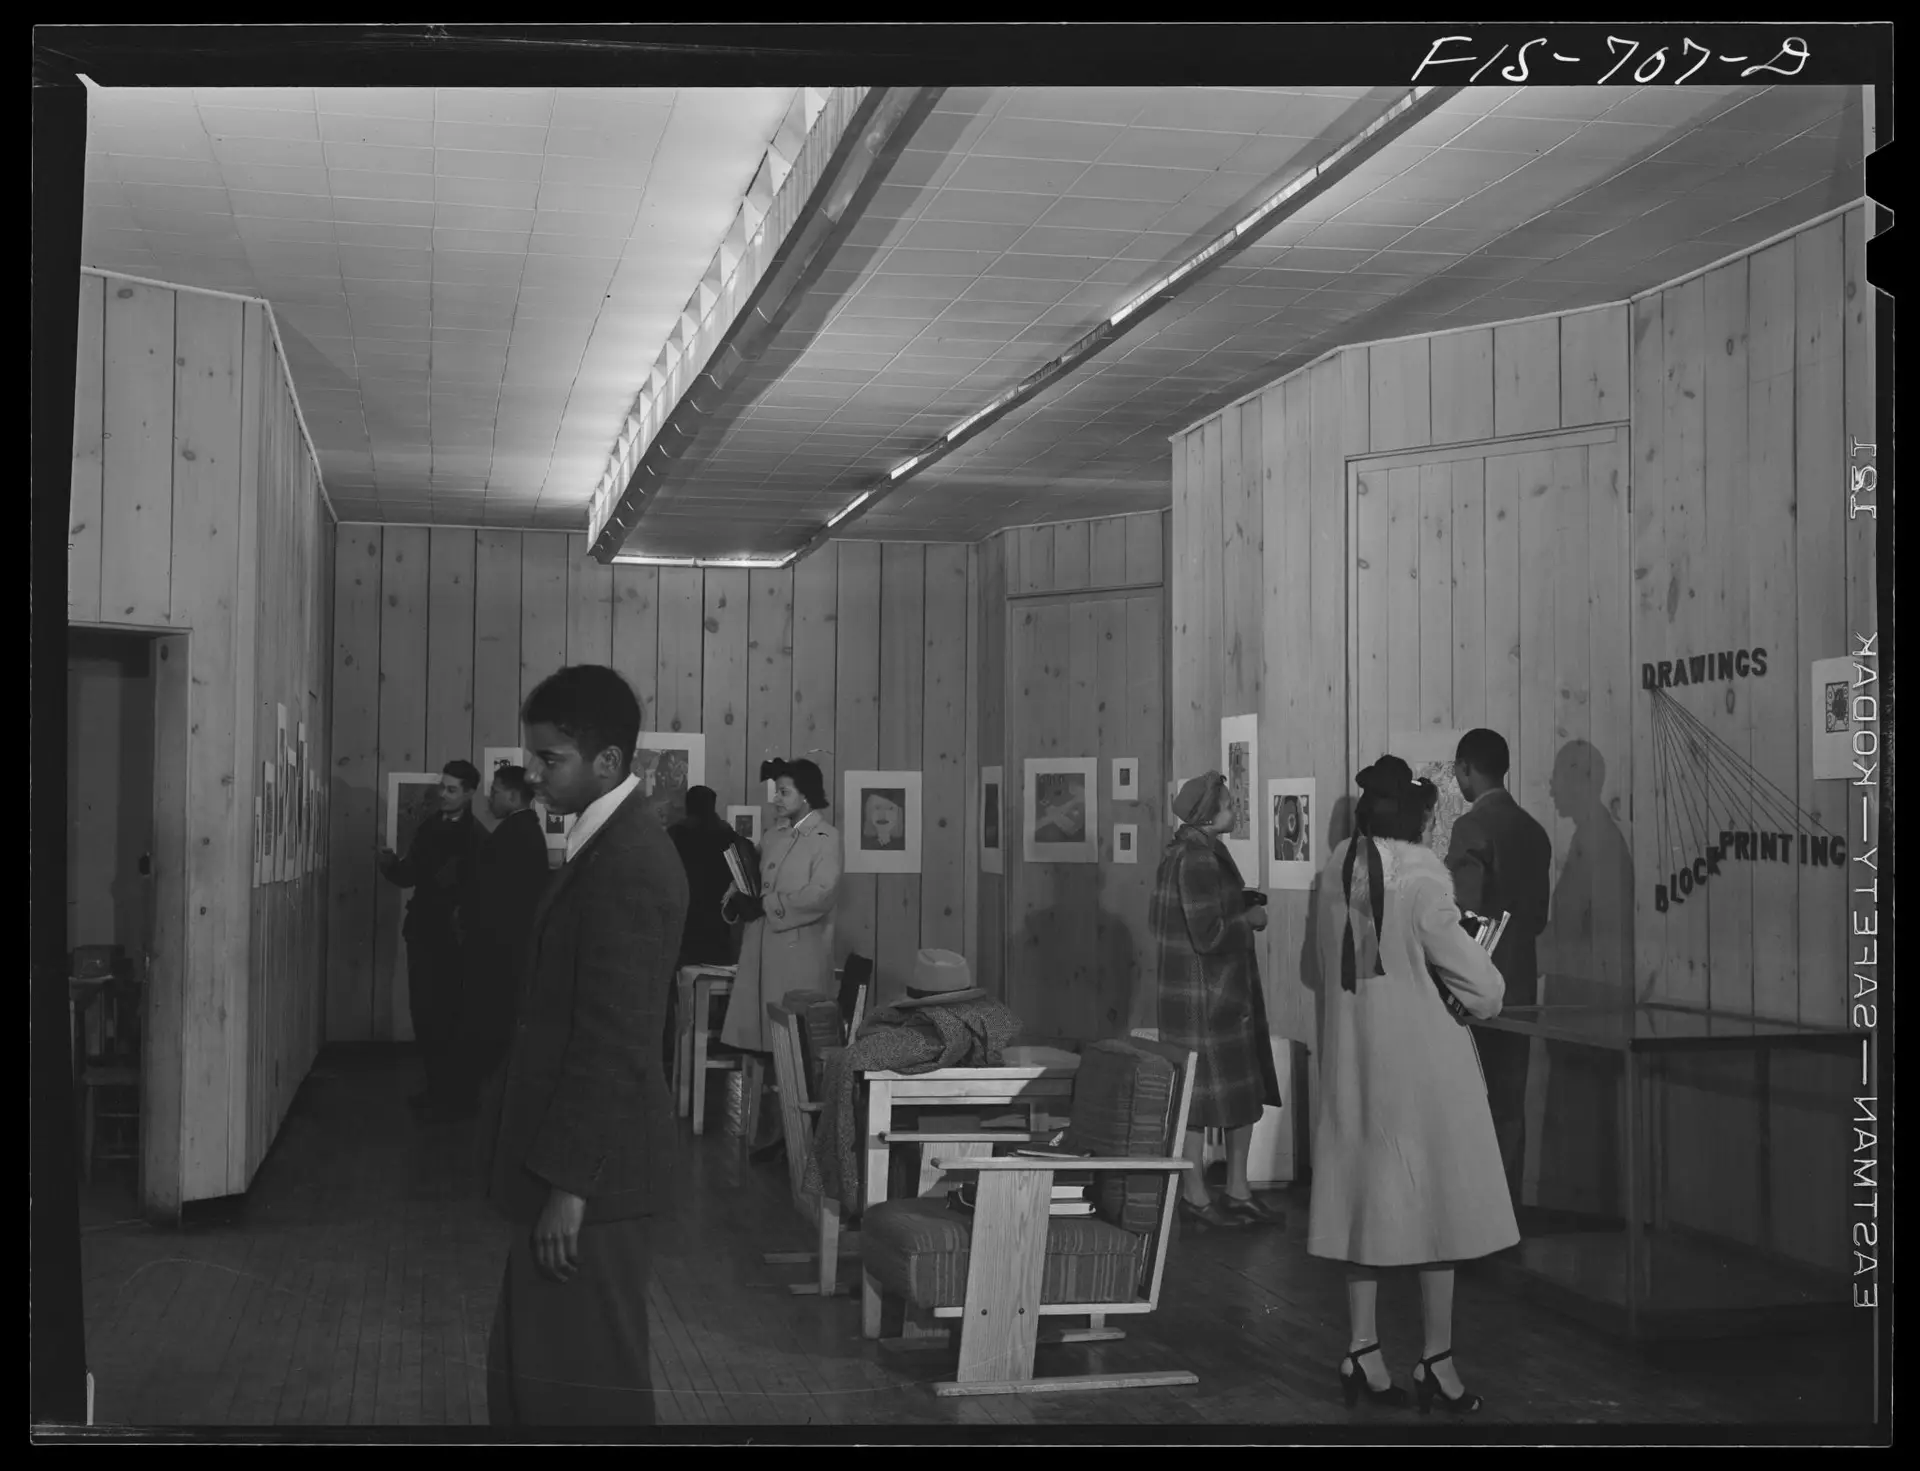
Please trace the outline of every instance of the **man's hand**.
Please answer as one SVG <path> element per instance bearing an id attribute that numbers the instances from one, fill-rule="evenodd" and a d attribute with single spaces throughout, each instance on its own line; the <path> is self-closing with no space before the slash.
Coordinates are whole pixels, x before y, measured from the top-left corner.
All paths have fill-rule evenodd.
<path id="1" fill-rule="evenodd" d="M 581 1198 L 554 1187 L 533 1228 L 532 1245 L 535 1263 L 545 1275 L 557 1282 L 566 1282 L 576 1275 L 579 1264 L 578 1234 L 583 1220 L 586 1202 Z"/>
<path id="2" fill-rule="evenodd" d="M 1267 914 L 1264 906 L 1254 906 L 1247 911 L 1247 920 L 1251 928 L 1257 932 L 1264 931 L 1267 927 Z"/>
<path id="3" fill-rule="evenodd" d="M 398 856 L 393 850 L 382 845 L 378 850 L 378 862 L 382 868 L 390 867 L 399 861 Z"/>

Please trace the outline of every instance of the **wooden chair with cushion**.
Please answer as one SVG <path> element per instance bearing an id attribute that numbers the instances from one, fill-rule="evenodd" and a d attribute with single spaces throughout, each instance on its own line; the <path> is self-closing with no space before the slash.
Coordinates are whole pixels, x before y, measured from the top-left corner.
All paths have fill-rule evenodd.
<path id="1" fill-rule="evenodd" d="M 818 1275 L 815 1281 L 790 1285 L 793 1294 L 833 1296 L 840 1290 L 838 1263 L 842 1256 L 857 1256 L 858 1238 L 843 1234 L 839 1202 L 808 1191 L 805 1184 L 806 1167 L 813 1150 L 827 1055 L 845 1044 L 848 1036 L 841 1028 L 843 1015 L 851 1015 L 855 1026 L 866 1005 L 866 981 L 856 980 L 845 1013 L 840 998 L 814 992 L 791 992 L 767 1008 L 777 1088 L 782 1112 L 791 1195 L 797 1210 L 816 1230 L 816 1249 L 812 1252 L 773 1252 L 762 1254 L 766 1264 L 817 1265 Z"/>
<path id="2" fill-rule="evenodd" d="M 738 1068 L 738 1058 L 711 1056 L 711 1046 L 717 1031 L 713 1018 L 714 1004 L 730 996 L 737 968 L 694 964 L 680 969 L 676 977 L 676 1042 L 674 1068 L 674 1088 L 679 1116 L 692 1118 L 694 1135 L 704 1135 L 706 1108 L 706 1080 L 708 1072 Z"/>
<path id="3" fill-rule="evenodd" d="M 1157 1308 L 1177 1197 L 1175 1176 L 1191 1164 L 1176 1153 L 1184 1138 L 1193 1082 L 1193 1054 L 1152 1041 L 1101 1041 L 1082 1050 L 1061 1157 L 942 1157 L 937 1145 L 929 1149 L 935 1163 L 962 1174 L 977 1172 L 977 1198 L 971 1218 L 938 1197 L 889 1201 L 870 1210 L 862 1224 L 861 1256 L 867 1274 L 922 1313 L 960 1326 L 955 1379 L 933 1386 L 939 1395 L 1052 1392 L 1147 1387 L 1198 1382 L 1187 1370 L 1036 1378 L 1033 1369 L 1041 1317 L 1087 1317 L 1091 1327 L 1047 1334 L 1049 1343 L 1124 1338 L 1107 1319 Z M 1092 1216 L 1050 1215 L 1052 1185 L 1059 1174 L 1088 1177 Z"/>

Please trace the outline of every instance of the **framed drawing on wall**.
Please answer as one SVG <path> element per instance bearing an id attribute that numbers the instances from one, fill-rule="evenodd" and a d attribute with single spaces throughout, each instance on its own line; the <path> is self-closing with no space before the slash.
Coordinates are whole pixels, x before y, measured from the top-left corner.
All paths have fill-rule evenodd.
<path id="1" fill-rule="evenodd" d="M 1226 779 L 1228 799 L 1233 805 L 1234 827 L 1220 839 L 1238 867 L 1246 884 L 1257 889 L 1262 886 L 1261 846 L 1263 829 L 1257 792 L 1257 715 L 1228 717 L 1221 720 L 1221 759 L 1219 769 Z"/>
<path id="2" fill-rule="evenodd" d="M 1002 838 L 1002 827 L 1004 811 L 1003 782 L 1003 767 L 982 767 L 980 789 L 981 871 L 996 874 L 1004 873 L 1004 854 Z"/>
<path id="3" fill-rule="evenodd" d="M 1267 782 L 1269 885 L 1276 889 L 1310 890 L 1317 863 L 1313 825 L 1318 809 L 1313 778 L 1275 778 Z"/>
<path id="4" fill-rule="evenodd" d="M 1023 858 L 1028 862 L 1055 863 L 1096 863 L 1098 859 L 1098 758 L 1029 758 L 1024 763 Z"/>
<path id="5" fill-rule="evenodd" d="M 727 821 L 734 831 L 758 847 L 761 841 L 762 816 L 763 810 L 760 806 L 734 805 L 726 809 Z"/>
<path id="6" fill-rule="evenodd" d="M 845 835 L 845 872 L 917 874 L 921 871 L 921 773 L 917 771 L 850 771 L 844 774 L 843 831 Z"/>
<path id="7" fill-rule="evenodd" d="M 633 772 L 640 782 L 643 800 L 662 826 L 670 826 L 686 816 L 686 793 L 691 787 L 705 785 L 705 734 L 697 732 L 641 732 L 634 755 Z"/>
<path id="8" fill-rule="evenodd" d="M 1139 801 L 1139 758 L 1114 758 L 1112 765 L 1112 782 L 1111 795 L 1113 801 L 1130 803 Z"/>
<path id="9" fill-rule="evenodd" d="M 1138 864 L 1138 842 L 1137 825 L 1130 824 L 1115 825 L 1114 834 L 1113 861 L 1120 864 Z"/>

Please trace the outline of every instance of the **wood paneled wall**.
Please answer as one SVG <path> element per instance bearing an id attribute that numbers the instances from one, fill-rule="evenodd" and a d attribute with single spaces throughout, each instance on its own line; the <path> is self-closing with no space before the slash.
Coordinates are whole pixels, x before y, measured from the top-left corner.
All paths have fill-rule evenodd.
<path id="1" fill-rule="evenodd" d="M 161 653 L 171 666 L 177 649 L 189 667 L 157 693 L 156 789 L 184 781 L 178 823 L 156 812 L 155 960 L 149 991 L 144 1191 L 154 1211 L 245 1190 L 318 1046 L 318 874 L 253 889 L 254 798 L 277 725 L 275 704 L 308 723 L 311 759 L 323 763 L 327 691 L 324 634 L 330 618 L 332 522 L 264 304 L 90 274 L 82 275 L 70 542 L 69 621 L 167 634 Z"/>
<path id="2" fill-rule="evenodd" d="M 646 729 L 704 732 L 707 782 L 724 805 L 760 802 L 759 763 L 775 757 L 807 757 L 821 765 L 840 826 L 841 772 L 865 768 L 923 771 L 922 874 L 846 876 L 836 922 L 837 950 L 874 956 L 883 1000 L 898 992 L 922 946 L 967 950 L 969 567 L 968 546 L 834 542 L 791 568 L 776 571 L 605 566 L 587 557 L 583 535 L 350 524 L 340 529 L 334 646 L 334 814 L 327 1032 L 329 1040 L 403 1039 L 409 1031 L 393 982 L 403 893 L 378 879 L 373 860 L 386 772 L 436 769 L 458 756 L 478 762 L 485 747 L 518 745 L 520 703 L 542 679 L 567 663 L 604 663 L 621 671 L 640 697 Z"/>
<path id="3" fill-rule="evenodd" d="M 1147 923 L 1147 905 L 1165 833 L 1166 617 L 1164 591 L 1166 515 L 1154 513 L 1013 529 L 982 544 L 981 764 L 1003 766 L 1003 875 L 981 875 L 980 929 L 990 982 L 1032 1031 L 1086 1041 L 1122 1034 L 1130 1025 L 1154 1025 L 1153 984 L 1157 950 Z M 1098 757 L 1099 862 L 1095 864 L 1025 864 L 1021 853 L 1024 760 L 1044 756 Z M 1139 760 L 1139 801 L 1121 804 L 1112 799 L 1112 761 L 1122 756 Z M 1113 828 L 1118 823 L 1137 827 L 1137 863 L 1114 863 Z"/>
<path id="4" fill-rule="evenodd" d="M 1864 212 L 1856 210 L 1641 300 L 1557 317 L 1342 350 L 1195 426 L 1173 443 L 1172 777 L 1183 778 L 1216 764 L 1221 717 L 1258 711 L 1262 774 L 1311 773 L 1320 782 L 1322 853 L 1346 836 L 1350 816 L 1348 575 L 1367 552 L 1349 541 L 1348 463 L 1396 451 L 1486 443 L 1512 455 L 1533 435 L 1627 422 L 1630 462 L 1620 468 L 1631 537 L 1611 576 L 1621 584 L 1588 610 L 1594 650 L 1584 690 L 1556 670 L 1515 670 L 1515 695 L 1529 679 L 1595 725 L 1631 722 L 1631 750 L 1606 751 L 1605 806 L 1633 843 L 1635 982 L 1642 997 L 1836 1025 L 1845 1019 L 1845 909 L 1841 869 L 1725 863 L 1702 901 L 1655 912 L 1657 780 L 1650 695 L 1639 687 L 1642 662 L 1723 649 L 1767 647 L 1769 676 L 1676 692 L 1683 706 L 1828 829 L 1843 832 L 1843 784 L 1811 781 L 1807 665 L 1872 627 L 1872 542 L 1843 519 L 1847 434 L 1872 439 L 1870 291 L 1864 282 Z M 1668 1069 L 1659 1108 L 1668 1218 L 1826 1267 L 1844 1266 L 1845 1068 L 1809 1055 L 1776 1059 L 1763 1125 L 1752 1057 L 1727 1053 Z M 1312 1047 L 1317 1010 L 1302 980 L 1315 965 L 1306 894 L 1274 892 L 1261 963 L 1277 1028 Z M 1480 640 L 1495 642 L 1493 584 L 1484 562 Z M 1539 810 L 1565 864 L 1574 830 Z M 1453 537 L 1451 592 L 1473 578 Z M 1488 480 L 1483 511 L 1492 548 L 1495 486 Z M 1562 1148 L 1611 1149 L 1597 1136 Z"/>

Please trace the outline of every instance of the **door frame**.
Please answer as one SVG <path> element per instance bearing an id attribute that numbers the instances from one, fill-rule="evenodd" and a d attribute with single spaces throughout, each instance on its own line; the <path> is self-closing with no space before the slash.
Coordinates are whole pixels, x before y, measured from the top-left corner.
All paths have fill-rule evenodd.
<path id="1" fill-rule="evenodd" d="M 184 1001 L 189 960 L 188 872 L 187 853 L 190 728 L 190 633 L 176 632 L 153 638 L 151 660 L 155 708 L 152 931 L 145 979 L 142 1022 L 140 1199 L 145 1216 L 159 1223 L 178 1223 L 183 1203 L 184 1159 L 182 1150 Z"/>

